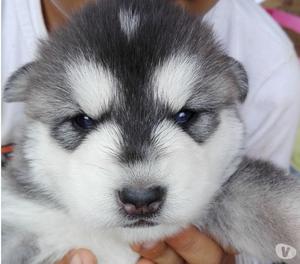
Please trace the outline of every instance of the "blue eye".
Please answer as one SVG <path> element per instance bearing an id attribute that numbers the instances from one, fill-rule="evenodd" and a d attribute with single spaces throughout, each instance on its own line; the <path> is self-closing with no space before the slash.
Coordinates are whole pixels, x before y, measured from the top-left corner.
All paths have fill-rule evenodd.
<path id="1" fill-rule="evenodd" d="M 194 112 L 189 110 L 183 110 L 179 112 L 175 115 L 175 122 L 180 125 L 183 124 L 187 123 L 193 116 L 194 114 Z"/>
<path id="2" fill-rule="evenodd" d="M 86 130 L 92 129 L 95 125 L 95 121 L 91 118 L 86 115 L 82 114 L 80 114 L 72 119 L 73 125 L 78 128 Z"/>

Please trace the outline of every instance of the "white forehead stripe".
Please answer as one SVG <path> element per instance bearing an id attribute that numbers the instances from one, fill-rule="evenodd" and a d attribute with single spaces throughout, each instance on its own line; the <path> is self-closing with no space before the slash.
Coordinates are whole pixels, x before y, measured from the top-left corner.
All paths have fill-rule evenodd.
<path id="1" fill-rule="evenodd" d="M 199 79 L 201 79 L 199 68 L 199 64 L 195 57 L 188 56 L 182 52 L 177 55 L 173 55 L 166 60 L 158 66 L 154 73 L 153 77 L 153 81 L 154 91 L 158 97 L 160 99 L 167 103 L 176 110 L 177 110 L 183 107 L 192 94 L 192 90 Z"/>
<path id="2" fill-rule="evenodd" d="M 126 35 L 129 40 L 137 29 L 140 19 L 139 15 L 138 15 L 131 10 L 132 9 L 127 10 L 121 9 L 119 13 L 119 17 L 121 29 Z"/>
<path id="3" fill-rule="evenodd" d="M 114 79 L 111 73 L 100 65 L 82 58 L 75 61 L 70 65 L 67 66 L 67 76 L 69 84 L 71 85 L 75 100 L 80 106 L 84 112 L 88 114 L 92 117 L 97 117 L 107 110 L 108 105 L 109 105 L 113 98 L 114 92 Z"/>

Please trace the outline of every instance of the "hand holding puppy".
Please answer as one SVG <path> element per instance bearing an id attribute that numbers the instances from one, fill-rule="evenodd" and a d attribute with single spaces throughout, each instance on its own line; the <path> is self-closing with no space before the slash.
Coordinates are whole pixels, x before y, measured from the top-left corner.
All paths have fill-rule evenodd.
<path id="1" fill-rule="evenodd" d="M 138 264 L 181 264 L 185 263 L 190 264 L 209 264 L 213 263 L 218 264 L 234 264 L 234 256 L 228 254 L 213 240 L 202 233 L 196 227 L 190 227 L 179 234 L 167 239 L 163 242 L 159 242 L 155 244 L 133 245 L 133 250 L 140 254 L 142 257 L 138 262 Z"/>
<path id="2" fill-rule="evenodd" d="M 159 242 L 151 244 L 133 245 L 132 249 L 142 256 L 141 257 L 137 264 L 179 264 L 183 263 L 194 264 L 209 264 L 213 263 L 218 264 L 234 264 L 234 257 L 231 253 L 227 253 L 210 238 L 200 232 L 194 227 L 190 227 L 177 235 L 167 239 L 163 242 Z M 96 264 L 97 262 L 93 253 L 85 249 L 71 250 L 58 264 Z"/>

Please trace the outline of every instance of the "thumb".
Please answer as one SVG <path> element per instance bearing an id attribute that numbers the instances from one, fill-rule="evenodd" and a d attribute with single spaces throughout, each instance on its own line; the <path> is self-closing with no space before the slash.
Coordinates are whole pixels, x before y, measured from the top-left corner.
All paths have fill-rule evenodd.
<path id="1" fill-rule="evenodd" d="M 72 250 L 67 253 L 60 261 L 56 262 L 56 264 L 97 264 L 97 260 L 95 256 L 90 250 L 84 249 L 75 249 L 77 250 Z"/>

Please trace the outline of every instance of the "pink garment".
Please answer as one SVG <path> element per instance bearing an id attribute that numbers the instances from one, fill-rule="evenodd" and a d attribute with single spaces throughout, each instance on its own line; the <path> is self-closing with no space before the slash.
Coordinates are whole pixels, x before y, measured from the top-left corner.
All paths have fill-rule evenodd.
<path id="1" fill-rule="evenodd" d="M 282 27 L 287 28 L 296 32 L 300 34 L 300 17 L 274 8 L 266 8 L 266 10 Z"/>

